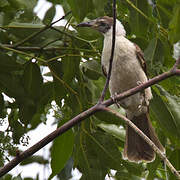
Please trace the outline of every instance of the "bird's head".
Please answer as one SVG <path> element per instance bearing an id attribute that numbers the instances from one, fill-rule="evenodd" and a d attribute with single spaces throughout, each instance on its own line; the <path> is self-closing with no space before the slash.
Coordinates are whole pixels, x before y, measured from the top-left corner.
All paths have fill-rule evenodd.
<path id="1" fill-rule="evenodd" d="M 113 23 L 113 19 L 112 17 L 104 16 L 105 17 L 100 17 L 96 19 L 86 22 L 83 22 L 77 25 L 77 27 L 90 27 L 96 30 L 97 30 L 106 36 L 108 35 L 112 35 Z M 125 30 L 123 26 L 120 21 L 116 20 L 116 35 L 120 35 L 125 36 L 126 34 Z"/>

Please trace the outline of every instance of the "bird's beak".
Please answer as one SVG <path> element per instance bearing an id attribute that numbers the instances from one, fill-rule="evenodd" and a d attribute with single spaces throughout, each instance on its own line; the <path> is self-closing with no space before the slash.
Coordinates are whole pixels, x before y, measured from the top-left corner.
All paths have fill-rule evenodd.
<path id="1" fill-rule="evenodd" d="M 93 21 L 83 22 L 77 25 L 77 27 L 89 27 L 96 28 L 97 27 L 96 20 L 91 20 Z"/>

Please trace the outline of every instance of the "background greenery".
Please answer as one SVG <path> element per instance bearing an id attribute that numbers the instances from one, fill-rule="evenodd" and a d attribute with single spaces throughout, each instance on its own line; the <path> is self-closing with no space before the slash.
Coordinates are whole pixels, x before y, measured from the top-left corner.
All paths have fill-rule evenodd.
<path id="1" fill-rule="evenodd" d="M 100 55 L 102 50 L 103 38 L 98 32 L 85 28 L 81 29 L 76 28 L 77 23 L 89 19 L 93 19 L 99 16 L 107 15 L 112 16 L 112 0 L 49 0 L 52 4 L 51 8 L 47 11 L 43 20 L 39 19 L 33 10 L 37 3 L 37 0 L 0 0 L 0 7 L 0 124 L 4 125 L 4 118 L 8 118 L 9 125 L 6 131 L 0 133 L 0 167 L 6 163 L 9 155 L 14 156 L 19 144 L 28 143 L 27 134 L 31 129 L 36 129 L 39 124 L 47 122 L 46 116 L 52 107 L 51 102 L 55 101 L 58 106 L 55 112 L 55 123 L 60 126 L 82 111 L 87 109 L 97 102 L 103 88 L 105 81 L 100 65 Z M 110 114 L 98 113 L 87 119 L 55 140 L 50 150 L 51 156 L 48 160 L 38 156 L 31 157 L 20 165 L 36 162 L 45 165 L 50 162 L 52 171 L 51 178 L 57 174 L 60 179 L 69 179 L 71 175 L 71 169 L 77 167 L 82 174 L 81 180 L 103 180 L 107 174 L 111 177 L 122 180 L 127 179 L 165 179 L 165 171 L 163 163 L 158 156 L 154 162 L 148 164 L 144 163 L 139 164 L 131 163 L 122 159 L 122 154 L 124 143 L 125 131 L 123 122 Z M 117 17 L 124 25 L 129 39 L 139 45 L 144 52 L 150 78 L 169 70 L 175 62 L 173 55 L 174 44 L 180 40 L 180 0 L 154 0 L 150 1 L 134 0 L 117 0 Z M 151 103 L 150 113 L 152 122 L 160 139 L 166 150 L 167 156 L 176 169 L 180 170 L 180 81 L 180 77 L 172 77 L 152 87 L 154 97 Z M 38 32 L 46 25 L 50 24 L 56 12 L 55 5 L 61 5 L 66 13 L 71 10 L 73 13 L 64 18 L 69 22 L 63 27 L 48 28 L 22 44 L 22 40 Z M 167 168 L 167 174 L 171 180 L 176 179 L 174 175 Z M 4 94 L 13 99 L 13 103 L 5 99 Z M 42 75 L 45 67 L 49 68 L 50 72 Z M 8 174 L 3 179 L 12 179 L 12 175 Z M 111 169 L 118 171 L 115 175 L 111 175 Z M 53 81 L 48 81 L 46 77 L 52 77 Z M 75 30 L 68 30 L 70 24 Z M 16 177 L 21 179 L 21 174 Z"/>

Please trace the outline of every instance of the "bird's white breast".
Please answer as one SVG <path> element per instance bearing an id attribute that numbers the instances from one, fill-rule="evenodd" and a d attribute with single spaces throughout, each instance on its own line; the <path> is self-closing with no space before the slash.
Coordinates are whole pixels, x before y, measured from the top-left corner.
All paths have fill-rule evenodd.
<path id="1" fill-rule="evenodd" d="M 134 44 L 123 36 L 116 36 L 116 43 L 115 47 L 113 63 L 109 87 L 111 95 L 113 95 L 116 93 L 120 93 L 137 86 L 137 82 L 142 82 L 142 83 L 147 81 L 147 78 L 136 56 L 136 48 Z M 104 66 L 106 70 L 107 73 L 108 71 L 109 63 L 111 52 L 112 40 L 111 36 L 105 36 L 104 43 L 104 45 L 102 55 L 102 66 Z M 140 93 L 138 93 L 126 99 L 121 103 L 125 103 L 125 106 L 129 107 L 127 108 L 129 109 L 133 109 L 135 110 L 138 106 L 142 104 L 142 101 L 144 101 L 144 97 L 140 97 Z M 150 88 L 146 90 L 148 95 L 147 96 L 147 100 L 151 99 L 151 93 Z"/>

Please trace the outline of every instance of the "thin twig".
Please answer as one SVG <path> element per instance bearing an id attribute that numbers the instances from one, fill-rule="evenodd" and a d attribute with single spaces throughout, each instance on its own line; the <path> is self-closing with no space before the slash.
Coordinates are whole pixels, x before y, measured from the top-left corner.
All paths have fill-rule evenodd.
<path id="1" fill-rule="evenodd" d="M 178 172 L 173 166 L 167 158 L 158 148 L 142 131 L 136 126 L 135 127 L 134 123 L 127 118 L 121 114 L 109 108 L 105 107 L 101 109 L 108 112 L 111 112 L 109 113 L 113 114 L 126 122 L 126 124 L 127 124 L 132 128 L 133 128 L 134 131 L 146 141 L 159 156 L 160 158 L 164 160 L 164 161 L 170 169 L 173 174 L 179 179 L 180 179 L 180 174 Z"/>
<path id="2" fill-rule="evenodd" d="M 47 60 L 47 63 L 54 61 L 60 58 L 67 57 L 77 57 L 88 58 L 92 58 L 93 57 L 94 59 L 98 59 L 96 58 L 92 56 L 87 55 L 75 54 L 64 54 L 62 55 L 51 58 Z"/>
<path id="3" fill-rule="evenodd" d="M 1 47 L 6 47 L 18 50 L 33 51 L 58 51 L 63 50 L 61 51 L 66 50 L 64 51 L 71 50 L 69 51 L 73 50 L 78 51 L 83 51 L 92 53 L 96 53 L 98 55 L 99 55 L 98 53 L 100 53 L 96 50 L 97 51 L 85 49 L 72 48 L 66 47 L 47 47 L 42 49 L 42 47 L 34 46 L 23 46 L 13 47 L 13 45 L 5 44 L 0 44 Z"/>
<path id="4" fill-rule="evenodd" d="M 36 56 L 29 54 L 31 53 L 26 53 L 23 51 L 22 51 L 12 48 L 5 46 L 4 46 L 0 44 L 0 49 L 5 49 L 5 50 L 14 52 L 20 54 L 24 55 L 28 57 L 34 58 L 41 62 L 46 63 L 48 63 L 43 59 L 38 57 L 34 57 Z"/>
<path id="5" fill-rule="evenodd" d="M 40 47 L 40 51 L 44 49 L 44 48 L 57 41 L 61 40 L 61 38 L 58 38 L 50 41 L 46 44 Z"/>
<path id="6" fill-rule="evenodd" d="M 71 13 L 71 11 L 68 12 L 63 16 L 59 19 L 55 21 L 48 25 L 47 25 L 38 31 L 32 34 L 21 41 L 15 44 L 14 47 L 17 47 L 23 44 L 31 39 L 35 37 L 41 33 L 45 31 L 51 27 L 56 23 L 62 20 L 63 19 Z"/>
<path id="7" fill-rule="evenodd" d="M 115 43 L 116 35 L 116 0 L 114 0 L 113 3 L 113 24 L 112 39 L 112 43 L 111 54 L 109 62 L 109 66 L 106 82 L 104 88 L 101 95 L 99 99 L 99 103 L 102 103 L 104 99 L 105 95 L 106 92 L 109 85 L 110 78 L 111 76 L 112 66 L 114 54 Z"/>
<path id="8" fill-rule="evenodd" d="M 166 161 L 163 161 L 164 169 L 166 180 L 168 180 L 168 174 Z"/>

